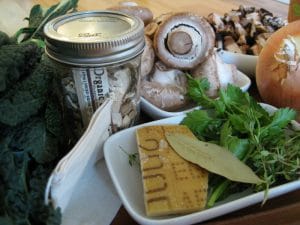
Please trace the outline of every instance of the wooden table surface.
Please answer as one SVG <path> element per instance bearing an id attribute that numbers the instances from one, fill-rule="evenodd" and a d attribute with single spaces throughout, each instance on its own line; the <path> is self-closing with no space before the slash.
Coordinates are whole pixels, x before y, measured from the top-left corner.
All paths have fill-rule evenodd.
<path id="1" fill-rule="evenodd" d="M 258 204 L 235 212 L 203 223 L 203 225 L 300 225 L 300 190 L 292 192 L 268 201 L 263 207 Z M 198 0 L 136 0 L 139 5 L 145 6 L 151 9 L 155 16 L 172 11 L 190 11 L 198 13 L 205 16 L 212 12 L 216 12 L 222 15 L 232 9 L 236 9 L 240 4 L 258 7 L 262 7 L 272 12 L 276 15 L 286 18 L 288 11 L 288 5 L 272 0 L 208 0 L 204 1 Z M 26 26 L 26 21 L 22 21 L 29 13 L 30 8 L 34 5 L 38 3 L 45 6 L 49 6 L 59 1 L 56 0 L 0 0 L 0 30 L 13 34 L 20 26 Z M 79 0 L 79 10 L 100 10 L 118 4 L 119 0 Z M 122 206 L 111 225 L 128 225 L 137 223 L 131 218 Z M 251 90 L 251 93 L 258 95 L 254 84 Z"/>
<path id="2" fill-rule="evenodd" d="M 288 5 L 272 0 L 200 0 L 134 0 L 137 4 L 150 8 L 154 15 L 155 16 L 172 11 L 190 11 L 198 13 L 201 15 L 206 16 L 211 12 L 219 13 L 222 15 L 232 9 L 237 8 L 240 4 L 258 7 L 262 7 L 273 12 L 275 15 L 287 18 Z M 58 2 L 58 0 L 0 0 L 0 30 L 7 32 L 7 33 L 12 34 L 21 26 L 26 26 L 27 23 L 23 19 L 28 16 L 31 8 L 34 4 L 40 4 L 43 6 L 49 6 Z M 97 10 L 104 9 L 117 4 L 123 0 L 79 0 L 79 10 Z"/>

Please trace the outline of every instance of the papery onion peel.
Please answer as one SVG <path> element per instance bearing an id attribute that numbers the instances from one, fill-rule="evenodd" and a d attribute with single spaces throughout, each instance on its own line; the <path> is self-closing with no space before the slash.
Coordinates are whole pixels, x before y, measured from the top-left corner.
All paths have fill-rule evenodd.
<path id="1" fill-rule="evenodd" d="M 259 93 L 263 101 L 277 107 L 290 107 L 295 109 L 300 113 L 300 20 L 290 23 L 273 33 L 262 50 L 257 61 L 256 72 L 256 82 Z"/>

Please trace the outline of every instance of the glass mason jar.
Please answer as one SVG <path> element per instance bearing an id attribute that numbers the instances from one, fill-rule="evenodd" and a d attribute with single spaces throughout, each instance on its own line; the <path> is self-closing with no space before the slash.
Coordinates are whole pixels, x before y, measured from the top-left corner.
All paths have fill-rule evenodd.
<path id="1" fill-rule="evenodd" d="M 52 59 L 60 70 L 59 88 L 59 93 L 64 109 L 65 118 L 79 136 L 87 126 L 93 114 L 100 105 L 104 102 L 106 98 L 111 98 L 113 102 L 111 113 L 111 127 L 113 132 L 129 127 L 136 123 L 140 112 L 140 94 L 139 90 L 141 55 L 145 44 L 144 37 L 143 22 L 138 18 L 123 13 L 111 11 L 85 11 L 65 15 L 57 18 L 47 23 L 44 28 L 44 32 L 46 37 L 46 53 L 48 57 Z"/>

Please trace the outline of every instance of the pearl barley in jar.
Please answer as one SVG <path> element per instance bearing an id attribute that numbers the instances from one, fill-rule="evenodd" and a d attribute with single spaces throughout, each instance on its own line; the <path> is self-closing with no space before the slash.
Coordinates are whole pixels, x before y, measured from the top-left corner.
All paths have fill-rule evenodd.
<path id="1" fill-rule="evenodd" d="M 140 97 L 139 90 L 140 70 L 141 54 L 144 48 L 143 22 L 138 18 L 123 13 L 111 11 L 86 11 L 69 14 L 55 19 L 45 25 L 44 32 L 46 36 L 46 50 L 47 56 L 53 60 L 60 70 L 59 88 L 59 92 L 65 111 L 64 119 L 73 125 L 72 127 L 79 135 L 87 126 L 91 117 L 97 108 L 108 98 L 113 99 L 112 114 L 112 131 L 115 132 L 121 129 L 132 126 L 138 118 L 140 109 L 139 107 Z"/>

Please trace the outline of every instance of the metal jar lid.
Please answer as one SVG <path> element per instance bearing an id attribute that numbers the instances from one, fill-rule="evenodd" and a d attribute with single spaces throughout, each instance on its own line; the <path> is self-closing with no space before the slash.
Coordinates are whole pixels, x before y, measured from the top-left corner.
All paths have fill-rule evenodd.
<path id="1" fill-rule="evenodd" d="M 90 66 L 103 65 L 107 65 L 120 62 L 125 61 L 138 55 L 143 51 L 145 43 L 144 38 L 144 25 L 141 19 L 120 12 L 110 11 L 84 11 L 73 13 L 58 17 L 50 21 L 45 25 L 44 30 L 46 38 L 46 51 L 47 55 L 57 61 L 68 64 L 75 65 L 85 65 Z"/>

